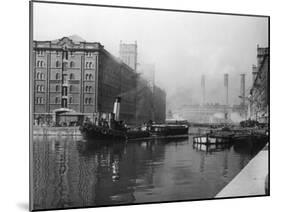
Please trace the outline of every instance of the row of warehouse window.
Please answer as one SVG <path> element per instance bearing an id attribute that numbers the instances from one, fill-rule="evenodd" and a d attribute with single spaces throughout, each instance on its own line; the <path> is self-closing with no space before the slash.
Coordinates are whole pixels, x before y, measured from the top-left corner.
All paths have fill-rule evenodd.
<path id="1" fill-rule="evenodd" d="M 44 92 L 45 88 L 44 89 L 44 85 L 37 85 L 36 89 L 38 93 L 39 92 Z M 85 88 L 85 92 L 87 92 L 91 93 L 93 90 L 92 86 L 86 86 Z M 55 90 L 57 92 L 61 91 L 60 90 L 60 86 L 58 85 L 56 85 Z M 69 87 L 69 91 L 71 92 L 73 91 L 73 87 L 71 84 Z"/>
<path id="2" fill-rule="evenodd" d="M 93 75 L 91 74 L 86 74 L 85 76 L 85 80 L 93 80 Z"/>
<path id="3" fill-rule="evenodd" d="M 85 80 L 93 80 L 93 75 L 91 74 L 86 74 L 85 76 Z M 75 78 L 73 73 L 72 72 L 69 76 L 69 78 L 70 80 L 74 80 Z M 61 79 L 60 78 L 60 74 L 58 73 L 56 73 L 55 78 L 57 80 Z"/>
<path id="4" fill-rule="evenodd" d="M 38 50 L 37 53 L 38 56 L 44 56 L 45 55 L 45 51 L 43 50 Z M 92 52 L 85 52 L 85 56 L 90 57 L 91 57 L 95 54 Z M 69 51 L 70 56 L 74 56 L 74 51 Z M 60 51 L 56 51 L 56 55 L 59 56 L 60 56 Z"/>
<path id="5" fill-rule="evenodd" d="M 44 86 L 42 85 L 37 85 L 36 89 L 38 93 L 39 92 L 44 92 Z"/>
<path id="6" fill-rule="evenodd" d="M 37 67 L 44 67 L 45 65 L 44 61 L 38 60 L 36 64 Z"/>
<path id="7" fill-rule="evenodd" d="M 71 80 L 74 80 L 74 75 L 72 72 L 69 76 L 70 81 Z M 55 78 L 57 80 L 61 79 L 60 78 L 60 74 L 58 73 L 56 73 Z"/>
<path id="8" fill-rule="evenodd" d="M 86 62 L 85 66 L 86 68 L 90 68 L 90 69 L 94 67 L 94 64 L 91 62 Z"/>
<path id="9" fill-rule="evenodd" d="M 43 80 L 45 77 L 43 73 L 38 72 L 36 75 L 36 79 L 41 80 Z"/>
<path id="10" fill-rule="evenodd" d="M 85 89 L 86 92 L 92 92 L 92 86 L 86 86 Z"/>
<path id="11" fill-rule="evenodd" d="M 55 104 L 59 104 L 60 102 L 61 97 L 60 99 L 60 97 L 56 97 L 55 100 Z M 70 105 L 71 104 L 73 103 L 73 98 L 71 97 L 70 96 L 68 101 Z"/>
<path id="12" fill-rule="evenodd" d="M 85 98 L 85 104 L 92 104 L 93 101 L 92 98 Z M 69 104 L 70 104 L 74 103 L 73 100 L 72 96 L 71 98 L 70 96 L 68 100 Z M 55 98 L 55 102 L 56 104 L 60 103 L 60 98 L 58 97 Z"/>
<path id="13" fill-rule="evenodd" d="M 94 63 L 92 62 L 87 62 L 86 61 L 85 66 L 87 69 L 92 69 L 94 67 Z M 36 65 L 38 67 L 45 67 L 45 62 L 41 60 L 37 60 Z M 74 68 L 75 66 L 75 62 L 73 61 L 72 60 L 69 64 L 70 69 L 71 68 Z M 61 62 L 60 61 L 56 61 L 55 63 L 55 67 L 58 68 L 61 66 Z"/>
<path id="14" fill-rule="evenodd" d="M 92 98 L 85 98 L 85 104 L 92 104 Z"/>
<path id="15" fill-rule="evenodd" d="M 36 79 L 40 80 L 44 80 L 45 78 L 45 77 L 44 73 L 42 73 L 38 72 L 36 75 Z M 70 81 L 71 80 L 74 80 L 74 75 L 72 72 L 69 76 Z M 56 80 L 60 79 L 60 74 L 58 73 L 56 73 L 55 78 Z"/>
<path id="16" fill-rule="evenodd" d="M 43 99 L 44 101 L 43 97 L 38 97 L 36 98 L 35 99 L 35 104 L 44 104 Z"/>
<path id="17" fill-rule="evenodd" d="M 37 97 L 35 100 L 35 104 L 44 104 L 44 100 L 43 97 Z M 85 104 L 92 104 L 93 102 L 92 98 L 85 98 Z M 55 100 L 55 104 L 59 104 L 60 102 L 61 97 L 60 99 L 60 97 L 56 97 Z M 73 103 L 73 98 L 71 97 L 69 97 L 69 101 L 68 99 L 69 104 L 73 104 L 74 102 Z"/>

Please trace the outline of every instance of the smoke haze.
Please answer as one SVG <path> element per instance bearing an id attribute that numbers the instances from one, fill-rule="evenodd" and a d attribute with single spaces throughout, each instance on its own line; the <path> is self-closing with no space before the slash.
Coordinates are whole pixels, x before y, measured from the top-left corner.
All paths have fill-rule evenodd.
<path id="1" fill-rule="evenodd" d="M 167 91 L 167 103 L 169 108 L 179 107 L 185 104 L 195 104 L 200 103 L 201 95 L 201 75 L 205 74 L 206 88 L 206 103 L 224 103 L 223 78 L 224 73 L 229 73 L 229 104 L 239 104 L 240 78 L 240 73 L 246 73 L 246 89 L 250 87 L 251 81 L 251 72 L 252 64 L 256 64 L 256 53 L 257 43 L 261 46 L 268 46 L 268 23 L 266 18 L 258 17 L 235 16 L 193 13 L 182 13 L 172 12 L 113 8 L 91 7 L 68 5 L 54 5 L 34 3 L 34 40 L 51 40 L 75 34 L 90 42 L 100 42 L 110 52 L 115 56 L 119 56 L 119 42 L 130 43 L 138 42 L 138 60 L 140 64 L 146 63 L 155 64 L 155 82 Z"/>

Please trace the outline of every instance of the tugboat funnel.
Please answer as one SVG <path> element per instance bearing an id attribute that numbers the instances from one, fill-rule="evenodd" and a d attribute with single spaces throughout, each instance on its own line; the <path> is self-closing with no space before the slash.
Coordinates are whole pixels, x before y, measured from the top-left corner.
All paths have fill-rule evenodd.
<path id="1" fill-rule="evenodd" d="M 114 114 L 115 120 L 115 121 L 119 121 L 120 113 L 120 107 L 121 97 L 116 97 L 114 104 L 113 112 L 115 115 Z"/>

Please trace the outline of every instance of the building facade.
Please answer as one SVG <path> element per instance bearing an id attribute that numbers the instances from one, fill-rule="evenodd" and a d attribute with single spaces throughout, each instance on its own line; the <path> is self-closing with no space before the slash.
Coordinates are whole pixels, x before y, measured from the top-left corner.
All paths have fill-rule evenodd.
<path id="1" fill-rule="evenodd" d="M 143 78 L 148 82 L 148 87 L 149 85 L 152 90 L 155 85 L 155 65 L 153 64 L 140 64 L 140 67 L 138 68 L 138 72 L 141 76 Z"/>
<path id="2" fill-rule="evenodd" d="M 120 42 L 120 49 L 119 51 L 121 60 L 138 73 L 136 91 L 135 93 L 136 97 L 136 123 L 140 124 L 151 120 L 157 123 L 161 123 L 165 122 L 166 116 L 166 94 L 164 90 L 155 85 L 155 68 L 154 64 L 137 64 L 137 42 L 133 43 L 124 43 Z M 137 65 L 140 67 L 137 70 Z"/>
<path id="3" fill-rule="evenodd" d="M 253 68 L 252 72 L 253 76 L 253 83 L 252 87 L 250 91 L 250 98 L 249 96 L 250 104 L 250 111 L 249 111 L 251 120 L 255 120 L 264 123 L 268 123 L 269 109 L 269 48 L 267 47 L 264 48 L 257 46 L 257 65 L 254 65 Z"/>
<path id="4" fill-rule="evenodd" d="M 119 95 L 123 95 L 123 103 L 122 105 L 120 117 L 129 122 L 135 120 L 135 99 L 134 95 L 125 95 L 122 94 L 132 91 L 136 89 L 136 79 L 137 75 L 134 70 L 124 63 L 107 52 L 101 44 L 96 42 L 78 42 L 67 37 L 53 41 L 34 41 L 33 44 L 33 104 L 34 118 L 37 122 L 50 123 L 54 118 L 54 114 L 61 111 L 65 113 L 69 112 L 74 116 L 93 117 L 93 113 L 105 113 L 112 112 L 115 97 Z"/>
<path id="5" fill-rule="evenodd" d="M 228 105 L 224 105 L 216 103 L 214 104 L 207 104 L 203 105 L 197 104 L 188 105 L 184 105 L 173 111 L 174 116 L 177 116 L 184 120 L 186 120 L 190 122 L 199 123 L 224 123 L 229 122 L 231 121 L 230 116 L 232 109 L 233 108 Z"/>
<path id="6" fill-rule="evenodd" d="M 154 103 L 153 102 L 154 111 L 154 118 L 153 120 L 157 123 L 161 123 L 165 122 L 166 118 L 166 92 L 162 89 L 159 87 L 155 85 L 153 91 L 153 97 Z"/>
<path id="7" fill-rule="evenodd" d="M 113 105 L 116 97 L 121 96 L 121 102 L 120 119 L 129 124 L 133 124 L 137 122 L 137 114 L 147 118 L 147 109 L 137 113 L 137 106 L 139 102 L 145 100 L 148 109 L 151 102 L 154 96 L 146 90 L 147 97 L 143 97 L 137 94 L 137 90 L 142 86 L 146 88 L 146 82 L 135 70 L 136 66 L 136 60 L 133 62 L 135 65 L 131 67 L 131 59 L 128 65 L 120 59 L 115 57 L 103 48 L 105 47 L 97 42 L 88 42 L 72 39 L 69 37 L 64 37 L 60 39 L 51 41 L 34 41 L 32 54 L 33 60 L 32 68 L 33 94 L 32 103 L 34 124 L 39 125 L 43 123 L 48 125 L 52 124 L 61 125 L 72 122 L 75 123 L 83 121 L 87 117 L 92 120 L 97 116 L 104 116 L 113 111 Z"/>
<path id="8" fill-rule="evenodd" d="M 123 44 L 121 40 L 120 43 L 120 47 L 119 51 L 120 59 L 130 67 L 134 70 L 136 71 L 137 69 L 137 42 L 130 44 L 124 43 Z"/>

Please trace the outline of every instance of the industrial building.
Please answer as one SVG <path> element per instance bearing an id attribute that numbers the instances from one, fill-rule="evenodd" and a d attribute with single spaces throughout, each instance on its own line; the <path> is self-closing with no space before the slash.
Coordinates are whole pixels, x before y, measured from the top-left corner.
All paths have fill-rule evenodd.
<path id="1" fill-rule="evenodd" d="M 264 123 L 268 123 L 269 109 L 269 48 L 267 47 L 261 47 L 257 46 L 257 65 L 253 65 L 252 72 L 253 80 L 253 84 L 250 93 L 249 99 L 250 103 L 249 114 L 251 119 L 254 120 Z"/>
<path id="2" fill-rule="evenodd" d="M 34 124 L 59 125 L 79 124 L 87 117 L 92 120 L 98 117 L 104 116 L 113 110 L 113 104 L 116 96 L 120 96 L 122 100 L 120 114 L 120 119 L 129 124 L 134 124 L 138 122 L 137 117 L 138 112 L 137 109 L 138 98 L 137 91 L 138 83 L 144 81 L 136 71 L 137 53 L 136 48 L 132 51 L 124 45 L 120 45 L 120 49 L 121 59 L 117 58 L 111 54 L 99 42 L 87 42 L 74 36 L 69 36 L 57 40 L 47 41 L 34 41 L 32 54 L 33 58 L 32 70 L 33 90 L 33 103 L 32 107 Z M 145 99 L 145 101 L 152 101 L 152 99 Z M 165 104 L 165 98 L 161 104 Z M 153 96 L 158 96 L 155 92 Z M 154 117 L 146 117 L 151 119 Z M 133 54 L 132 59 L 130 54 Z"/>
<path id="3" fill-rule="evenodd" d="M 139 64 L 137 61 L 137 42 L 133 43 L 126 43 L 120 42 L 120 48 L 119 55 L 122 61 L 135 70 L 138 75 L 135 96 L 136 94 L 136 123 L 140 124 L 151 120 L 157 123 L 161 123 L 165 122 L 166 116 L 166 92 L 155 84 L 155 64 Z"/>

